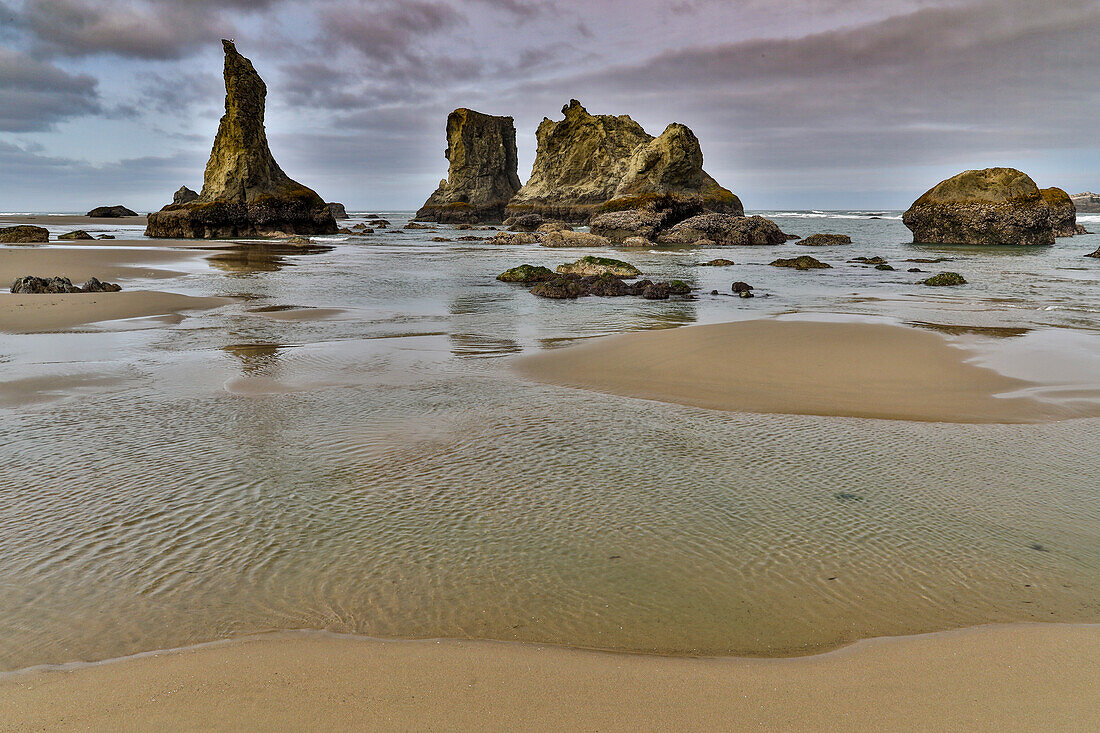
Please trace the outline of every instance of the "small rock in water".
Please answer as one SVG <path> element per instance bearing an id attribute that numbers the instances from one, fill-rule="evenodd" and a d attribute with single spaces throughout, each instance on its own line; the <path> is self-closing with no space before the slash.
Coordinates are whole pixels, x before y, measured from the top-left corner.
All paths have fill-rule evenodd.
<path id="1" fill-rule="evenodd" d="M 891 271 L 895 270 L 894 266 L 884 263 L 880 264 L 874 266 L 876 270 Z"/>
<path id="2" fill-rule="evenodd" d="M 731 285 L 732 292 L 737 293 L 745 292 L 753 290 L 753 286 L 750 285 L 742 281 L 736 281 Z"/>
<path id="3" fill-rule="evenodd" d="M 428 229 L 432 227 L 430 225 L 422 224 L 414 221 L 407 223 L 404 227 L 404 229 Z"/>
<path id="4" fill-rule="evenodd" d="M 11 294 L 47 294 L 117 292 L 122 288 L 116 284 L 102 282 L 93 277 L 84 283 L 83 287 L 74 286 L 68 278 L 60 277 L 44 278 L 33 276 L 24 276 L 16 280 L 11 287 Z"/>
<path id="5" fill-rule="evenodd" d="M 557 279 L 557 275 L 553 271 L 546 267 L 524 264 L 506 271 L 497 276 L 497 280 L 504 282 L 531 283 L 545 282 Z"/>
<path id="6" fill-rule="evenodd" d="M 49 241 L 49 233 L 47 229 L 43 227 L 24 225 L 0 228 L 0 243 L 18 244 L 27 243 L 44 243 Z"/>
<path id="7" fill-rule="evenodd" d="M 803 255 L 795 258 L 782 258 L 775 260 L 769 264 L 773 266 L 794 268 L 799 270 L 816 269 L 831 269 L 831 265 L 827 264 L 807 255 Z"/>
<path id="8" fill-rule="evenodd" d="M 660 300 L 669 299 L 671 292 L 671 286 L 667 283 L 655 283 L 648 286 L 642 291 L 641 295 L 644 299 L 651 300 Z"/>
<path id="9" fill-rule="evenodd" d="M 83 230 L 78 230 L 57 236 L 59 240 L 92 240 L 93 238 L 89 233 Z"/>
<path id="10" fill-rule="evenodd" d="M 107 234 L 102 234 L 97 237 L 97 239 L 102 240 L 111 240 L 115 239 L 115 236 Z"/>
<path id="11" fill-rule="evenodd" d="M 913 267 L 915 268 L 910 268 L 909 267 L 908 272 L 914 273 L 918 273 L 925 272 L 919 268 Z"/>
<path id="12" fill-rule="evenodd" d="M 558 277 L 554 279 L 544 282 L 538 284 L 531 290 L 532 294 L 542 297 L 556 299 L 576 299 L 584 293 L 580 283 L 575 280 L 563 277 Z"/>
<path id="13" fill-rule="evenodd" d="M 813 234 L 798 242 L 796 244 L 807 246 L 830 246 L 848 244 L 852 243 L 851 236 L 840 234 Z"/>
<path id="14" fill-rule="evenodd" d="M 727 266 L 731 266 L 736 264 L 734 261 L 722 258 L 718 258 L 700 264 L 699 266 L 712 266 L 716 267 Z"/>
<path id="15" fill-rule="evenodd" d="M 574 262 L 561 265 L 557 268 L 557 272 L 561 274 L 597 275 L 608 273 L 621 277 L 632 278 L 641 275 L 641 270 L 627 262 L 615 259 L 591 256 L 586 256 Z"/>
<path id="16" fill-rule="evenodd" d="M 679 280 L 674 280 L 669 283 L 669 292 L 674 295 L 685 295 L 691 293 L 691 286 L 684 282 Z"/>
<path id="17" fill-rule="evenodd" d="M 921 281 L 919 283 L 929 286 L 954 286 L 968 284 L 961 274 L 950 272 L 943 272 Z"/>
<path id="18" fill-rule="evenodd" d="M 880 256 L 866 257 L 860 256 L 847 261 L 851 263 L 857 263 L 871 265 L 887 264 L 886 260 Z"/>

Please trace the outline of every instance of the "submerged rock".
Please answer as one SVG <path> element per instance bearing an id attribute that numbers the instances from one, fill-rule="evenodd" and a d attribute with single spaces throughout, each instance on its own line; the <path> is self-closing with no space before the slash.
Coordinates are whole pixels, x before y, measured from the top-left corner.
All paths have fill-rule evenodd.
<path id="1" fill-rule="evenodd" d="M 797 244 L 807 246 L 828 246 L 852 244 L 851 236 L 841 234 L 813 234 L 797 242 Z"/>
<path id="2" fill-rule="evenodd" d="M 97 207 L 87 212 L 86 216 L 96 218 L 117 218 L 138 216 L 137 212 L 121 205 L 105 206 Z"/>
<path id="3" fill-rule="evenodd" d="M 445 156 L 449 162 L 448 176 L 415 215 L 417 219 L 448 223 L 499 222 L 504 218 L 505 206 L 521 187 L 517 170 L 518 163 L 515 128 L 512 117 L 492 116 L 464 108 L 452 111 L 447 120 L 447 146 Z"/>
<path id="4" fill-rule="evenodd" d="M 1049 245 L 1054 243 L 1051 208 L 1032 179 L 1018 170 L 1007 168 L 991 168 L 965 172 L 941 182 L 920 197 L 903 215 L 903 223 L 913 231 L 914 243 L 950 243 L 988 245 Z"/>
<path id="5" fill-rule="evenodd" d="M 225 55 L 224 74 L 226 91 L 225 108 L 205 172 L 203 189 L 198 199 L 182 204 L 171 204 L 149 215 L 146 235 L 154 237 L 203 238 L 228 238 L 263 235 L 276 231 L 307 235 L 336 233 L 336 221 L 323 200 L 314 191 L 291 179 L 279 168 L 270 151 L 264 127 L 264 116 L 267 88 L 249 60 L 239 54 L 231 41 L 223 41 Z"/>
<path id="6" fill-rule="evenodd" d="M 831 269 L 831 265 L 822 262 L 808 255 L 804 255 L 798 257 L 785 259 L 781 258 L 768 263 L 773 266 L 794 268 L 799 270 L 818 269 Z"/>
<path id="7" fill-rule="evenodd" d="M 928 286 L 954 286 L 968 284 L 961 274 L 953 272 L 942 272 L 919 282 Z"/>
<path id="8" fill-rule="evenodd" d="M 561 274 L 594 275 L 611 274 L 619 277 L 632 278 L 641 275 L 641 270 L 626 262 L 615 259 L 590 256 L 586 256 L 574 262 L 561 265 L 557 268 L 557 272 Z"/>
<path id="9" fill-rule="evenodd" d="M 503 282 L 532 283 L 544 282 L 553 280 L 558 277 L 553 271 L 546 267 L 524 264 L 506 271 L 498 275 L 496 279 Z"/>
<path id="10" fill-rule="evenodd" d="M 58 240 L 91 240 L 95 239 L 85 230 L 75 230 L 75 231 L 64 234 L 58 236 Z"/>
<path id="11" fill-rule="evenodd" d="M 736 264 L 734 261 L 722 258 L 717 258 L 706 262 L 700 263 L 699 266 L 715 266 L 713 267 L 731 266 Z"/>
<path id="12" fill-rule="evenodd" d="M 199 198 L 199 194 L 185 186 L 181 186 L 175 193 L 173 196 L 173 204 L 186 204 Z"/>
<path id="13" fill-rule="evenodd" d="M 680 222 L 658 237 L 658 243 L 665 244 L 694 245 L 704 241 L 720 246 L 774 245 L 786 243 L 786 236 L 774 222 L 759 216 L 747 217 L 726 214 L 712 213 L 695 216 Z"/>
<path id="14" fill-rule="evenodd" d="M 68 278 L 60 277 L 45 278 L 33 276 L 25 276 L 17 279 L 13 284 L 10 291 L 14 294 L 50 294 L 73 293 L 117 292 L 122 289 L 119 285 L 111 283 L 104 283 L 93 277 L 86 281 L 83 286 L 75 286 Z"/>
<path id="15" fill-rule="evenodd" d="M 574 299 L 580 297 L 584 292 L 582 286 L 578 280 L 563 277 L 559 276 L 551 280 L 539 284 L 532 288 L 531 293 L 540 297 L 555 299 Z"/>
<path id="16" fill-rule="evenodd" d="M 869 265 L 876 265 L 887 264 L 887 260 L 886 260 L 880 256 L 873 256 L 871 257 L 859 256 L 848 261 L 848 262 Z M 907 261 L 920 262 L 924 262 L 939 261 L 937 260 L 923 260 L 916 259 Z"/>
<path id="17" fill-rule="evenodd" d="M 333 202 L 329 202 L 325 204 L 329 211 L 336 220 L 340 220 L 349 218 L 343 203 Z"/>
<path id="18" fill-rule="evenodd" d="M 0 243 L 9 244 L 38 243 L 44 243 L 49 241 L 49 233 L 47 229 L 42 227 L 27 225 L 16 226 L 0 228 Z"/>
<path id="19" fill-rule="evenodd" d="M 1055 237 L 1071 237 L 1077 235 L 1076 208 L 1072 199 L 1065 191 L 1059 188 L 1053 187 L 1039 190 L 1043 199 L 1051 209 L 1051 223 Z"/>
<path id="20" fill-rule="evenodd" d="M 750 285 L 742 281 L 736 281 L 732 283 L 731 289 L 733 293 L 739 294 L 743 297 L 752 297 L 751 292 L 754 288 Z M 744 293 L 749 293 L 749 295 L 744 295 Z"/>
<path id="21" fill-rule="evenodd" d="M 508 214 L 536 213 L 567 221 L 583 222 L 610 200 L 659 193 L 675 194 L 696 199 L 699 205 L 713 211 L 743 214 L 741 203 L 733 193 L 723 188 L 702 170 L 702 155 L 698 140 L 688 127 L 673 123 L 656 139 L 628 116 L 591 115 L 575 99 L 561 109 L 565 119 L 559 121 L 543 120 L 537 131 L 537 152 L 531 176 L 508 204 Z"/>

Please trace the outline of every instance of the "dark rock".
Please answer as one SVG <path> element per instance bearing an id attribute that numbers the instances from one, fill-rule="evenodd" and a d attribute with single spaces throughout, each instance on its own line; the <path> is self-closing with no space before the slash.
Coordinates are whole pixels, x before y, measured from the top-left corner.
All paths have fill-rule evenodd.
<path id="1" fill-rule="evenodd" d="M 11 287 L 11 294 L 50 294 L 73 293 L 119 292 L 121 288 L 118 284 L 104 283 L 93 277 L 86 282 L 83 287 L 74 286 L 68 278 L 59 277 L 45 278 L 33 276 L 25 276 L 16 280 Z"/>
<path id="2" fill-rule="evenodd" d="M 967 281 L 960 274 L 952 272 L 943 272 L 921 281 L 919 283 L 930 286 L 954 286 L 967 284 Z"/>
<path id="3" fill-rule="evenodd" d="M 199 198 L 199 194 L 185 186 L 181 186 L 175 193 L 173 197 L 173 204 L 186 204 Z"/>
<path id="4" fill-rule="evenodd" d="M 743 214 L 743 208 L 735 195 L 720 186 L 702 170 L 702 155 L 698 140 L 691 130 L 680 124 L 670 124 L 659 137 L 654 138 L 628 116 L 590 115 L 575 99 L 561 109 L 565 119 L 556 122 L 545 118 L 538 128 L 536 158 L 530 178 L 509 203 L 508 214 L 536 213 L 567 221 L 584 222 L 606 202 L 657 193 L 667 193 L 695 199 L 705 210 Z"/>
<path id="5" fill-rule="evenodd" d="M 574 299 L 583 295 L 583 289 L 580 283 L 576 280 L 558 276 L 551 280 L 537 284 L 531 289 L 531 293 L 537 296 L 542 297 L 556 299 Z"/>
<path id="6" fill-rule="evenodd" d="M 590 256 L 586 256 L 574 262 L 561 265 L 556 269 L 559 274 L 596 275 L 609 274 L 622 278 L 633 278 L 642 274 L 638 268 L 626 262 L 616 259 Z"/>
<path id="7" fill-rule="evenodd" d="M 343 203 L 333 202 L 329 202 L 325 204 L 329 211 L 336 220 L 340 220 L 349 218 Z"/>
<path id="8" fill-rule="evenodd" d="M 452 241 L 448 238 L 440 236 L 434 236 L 436 237 L 432 237 L 430 241 L 437 242 L 448 242 Z"/>
<path id="9" fill-rule="evenodd" d="M 799 245 L 812 246 L 828 246 L 848 244 L 852 243 L 850 236 L 839 234 L 813 234 L 798 242 Z"/>
<path id="10" fill-rule="evenodd" d="M 1075 231 L 1077 235 L 1087 235 L 1091 233 L 1086 229 L 1084 225 L 1076 224 L 1075 227 Z"/>
<path id="11" fill-rule="evenodd" d="M 387 228 L 392 224 L 387 220 L 380 218 L 375 218 L 367 217 L 368 221 L 367 222 L 371 227 L 378 228 Z"/>
<path id="12" fill-rule="evenodd" d="M 707 240 L 719 246 L 773 245 L 785 243 L 786 237 L 775 223 L 760 216 L 747 217 L 713 213 L 695 216 L 678 223 L 659 236 L 657 241 L 661 244 L 691 245 L 703 240 Z"/>
<path id="13" fill-rule="evenodd" d="M 614 199 L 602 205 L 589 222 L 590 231 L 618 243 L 635 238 L 654 240 L 658 233 L 675 225 L 686 219 L 706 212 L 700 198 L 669 193 L 650 193 Z"/>
<path id="14" fill-rule="evenodd" d="M 699 264 L 699 266 L 713 266 L 717 267 L 726 266 L 731 266 L 736 264 L 734 261 L 722 258 L 718 258 Z"/>
<path id="15" fill-rule="evenodd" d="M 1086 257 L 1099 258 L 1100 258 L 1100 248 L 1098 248 L 1095 252 L 1085 255 Z"/>
<path id="16" fill-rule="evenodd" d="M 737 293 L 740 298 L 750 298 L 755 297 L 751 290 L 742 290 Z"/>
<path id="17" fill-rule="evenodd" d="M 519 232 L 536 232 L 539 227 L 551 221 L 538 214 L 525 214 L 511 217 L 502 222 L 509 230 Z"/>
<path id="18" fill-rule="evenodd" d="M 139 216 L 136 212 L 124 206 L 118 205 L 113 206 L 105 206 L 97 207 L 86 213 L 86 216 L 96 218 L 118 218 Z"/>
<path id="19" fill-rule="evenodd" d="M 107 234 L 102 234 L 97 237 L 97 239 L 102 240 L 111 240 L 115 239 L 115 236 Z"/>
<path id="20" fill-rule="evenodd" d="M 44 243 L 49 241 L 49 233 L 47 229 L 42 227 L 27 225 L 16 226 L 0 228 L 0 243 L 9 244 L 38 243 Z"/>
<path id="21" fill-rule="evenodd" d="M 913 273 L 918 273 L 925 272 L 919 268 L 913 267 L 915 268 L 910 268 L 906 271 Z"/>
<path id="22" fill-rule="evenodd" d="M 407 229 L 430 229 L 432 226 L 414 222 L 409 222 L 402 228 Z"/>
<path id="23" fill-rule="evenodd" d="M 732 285 L 732 292 L 739 293 L 753 290 L 754 287 L 742 281 L 735 281 Z"/>
<path id="24" fill-rule="evenodd" d="M 336 233 L 336 221 L 323 200 L 312 190 L 289 178 L 272 158 L 264 127 L 264 111 L 267 88 L 249 60 L 240 55 L 231 41 L 223 41 L 225 55 L 224 74 L 226 91 L 225 109 L 205 172 L 203 189 L 198 199 L 184 204 L 171 204 L 149 215 L 146 235 L 154 237 L 201 238 L 226 238 L 267 235 L 277 231 L 306 235 Z"/>
<path id="25" fill-rule="evenodd" d="M 641 295 L 644 299 L 651 300 L 664 300 L 669 298 L 671 293 L 671 288 L 669 283 L 655 283 L 644 288 Z"/>
<path id="26" fill-rule="evenodd" d="M 879 256 L 868 257 L 860 256 L 847 261 L 851 263 L 857 263 L 871 265 L 887 264 L 887 261 L 883 258 Z M 911 261 L 921 261 L 919 260 L 908 260 Z"/>
<path id="27" fill-rule="evenodd" d="M 1051 223 L 1055 237 L 1071 237 L 1077 234 L 1076 216 L 1076 208 L 1070 196 L 1060 188 L 1053 187 L 1040 190 L 1040 194 L 1051 210 Z"/>
<path id="28" fill-rule="evenodd" d="M 903 222 L 914 233 L 914 242 L 975 244 L 980 245 L 1049 245 L 1054 243 L 1051 208 L 1032 179 L 1018 170 L 1007 168 L 991 168 L 965 172 L 939 183 L 918 199 L 903 216 Z"/>
<path id="29" fill-rule="evenodd" d="M 893 271 L 896 269 L 890 265 L 885 263 L 881 263 L 874 266 L 876 270 L 889 271 Z"/>
<path id="30" fill-rule="evenodd" d="M 536 266 L 525 264 L 506 271 L 497 276 L 497 280 L 504 282 L 531 283 L 547 282 L 558 279 L 558 275 L 548 268 L 540 266 Z"/>
<path id="31" fill-rule="evenodd" d="M 715 289 L 713 289 L 710 294 L 714 296 L 719 295 L 719 291 Z"/>
<path id="32" fill-rule="evenodd" d="M 906 259 L 905 262 L 928 264 L 933 264 L 952 260 L 955 258 L 947 257 L 938 257 L 936 258 L 914 258 Z"/>
<path id="33" fill-rule="evenodd" d="M 632 289 L 620 278 L 610 273 L 605 273 L 598 276 L 587 288 L 589 294 L 597 296 L 610 297 L 626 296 L 632 294 Z"/>
<path id="34" fill-rule="evenodd" d="M 94 238 L 87 232 L 83 230 L 78 230 L 64 234 L 58 236 L 58 240 L 93 240 Z"/>
<path id="35" fill-rule="evenodd" d="M 684 282 L 679 280 L 674 280 L 669 283 L 669 292 L 674 295 L 685 295 L 691 293 L 691 286 Z"/>
<path id="36" fill-rule="evenodd" d="M 818 269 L 830 269 L 831 265 L 821 262 L 814 258 L 809 256 L 804 255 L 794 258 L 782 259 L 777 259 L 768 264 L 773 266 L 794 268 L 799 270 Z"/>
<path id="37" fill-rule="evenodd" d="M 504 218 L 505 206 L 521 187 L 517 171 L 518 163 L 515 126 L 511 117 L 493 116 L 460 107 L 448 115 L 446 157 L 449 162 L 448 176 L 416 214 L 417 219 L 449 223 L 499 222 Z"/>

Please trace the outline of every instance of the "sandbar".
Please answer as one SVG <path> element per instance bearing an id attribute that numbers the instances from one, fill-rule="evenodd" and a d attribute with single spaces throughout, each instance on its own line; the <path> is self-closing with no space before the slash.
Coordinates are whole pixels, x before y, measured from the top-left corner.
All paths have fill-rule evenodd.
<path id="1" fill-rule="evenodd" d="M 0 677 L 0 731 L 257 729 L 278 730 L 802 730 L 838 731 L 997 730 L 1100 730 L 1100 625 L 1027 624 L 990 626 L 934 634 L 863 641 L 828 654 L 791 659 L 700 659 L 618 654 L 525 644 L 467 641 L 385 641 L 312 632 L 285 632 L 68 668 L 24 671 Z"/>
<path id="2" fill-rule="evenodd" d="M 515 365 L 521 374 L 534 380 L 606 393 L 727 411 L 816 415 L 959 423 L 1034 423 L 1100 415 L 1099 388 L 1071 403 L 1058 403 L 1023 394 L 1000 396 L 1041 386 L 968 363 L 968 353 L 934 332 L 881 323 L 756 320 L 617 335 L 517 359 Z"/>
<path id="3" fill-rule="evenodd" d="M 235 301 L 222 297 L 203 297 L 156 291 L 123 291 L 114 293 L 92 293 L 17 295 L 0 295 L 0 331 L 15 333 L 30 333 L 62 330 L 85 324 L 131 318 L 174 315 L 186 311 L 212 309 Z"/>

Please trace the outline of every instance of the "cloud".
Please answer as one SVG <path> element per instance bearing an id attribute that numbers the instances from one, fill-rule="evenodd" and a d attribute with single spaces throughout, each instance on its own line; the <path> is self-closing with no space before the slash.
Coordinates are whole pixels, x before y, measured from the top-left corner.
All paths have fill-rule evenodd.
<path id="1" fill-rule="evenodd" d="M 23 53 L 0 47 L 0 98 L 4 99 L 0 107 L 0 131 L 13 132 L 26 132 L 46 130 L 63 120 L 101 111 L 96 79 L 86 74 L 71 74 L 50 63 L 38 61 Z"/>

